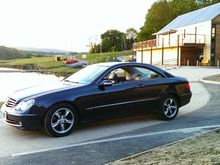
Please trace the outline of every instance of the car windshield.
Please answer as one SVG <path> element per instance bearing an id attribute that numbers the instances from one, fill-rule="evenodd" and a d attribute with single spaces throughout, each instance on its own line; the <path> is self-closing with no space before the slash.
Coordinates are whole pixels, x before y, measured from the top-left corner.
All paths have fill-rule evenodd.
<path id="1" fill-rule="evenodd" d="M 65 81 L 74 82 L 72 83 L 77 83 L 88 84 L 92 82 L 101 74 L 108 68 L 107 66 L 94 65 L 88 66 L 87 67 L 82 69 L 74 74 L 70 76 L 63 80 Z"/>

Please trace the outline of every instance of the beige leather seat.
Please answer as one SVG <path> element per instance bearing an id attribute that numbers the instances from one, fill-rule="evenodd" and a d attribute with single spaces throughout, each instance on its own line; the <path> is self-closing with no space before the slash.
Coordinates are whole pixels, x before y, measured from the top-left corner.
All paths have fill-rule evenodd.
<path id="1" fill-rule="evenodd" d="M 111 73 L 108 78 L 108 79 L 112 81 L 113 85 L 114 84 L 118 83 L 117 79 L 118 77 L 115 73 Z"/>

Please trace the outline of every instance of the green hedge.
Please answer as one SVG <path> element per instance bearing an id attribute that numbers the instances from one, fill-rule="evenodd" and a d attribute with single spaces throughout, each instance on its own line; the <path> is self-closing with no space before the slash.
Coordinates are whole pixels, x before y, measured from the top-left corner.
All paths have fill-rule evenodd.
<path id="1" fill-rule="evenodd" d="M 85 59 L 82 58 L 83 54 L 79 54 L 75 56 L 77 59 L 81 59 L 86 61 L 90 64 L 98 63 L 103 62 L 111 62 L 116 61 L 116 59 L 117 57 L 122 55 L 124 56 L 128 56 L 133 54 L 133 52 L 131 51 L 122 51 L 124 52 L 119 52 L 103 53 L 87 54 L 86 53 L 87 58 Z"/>

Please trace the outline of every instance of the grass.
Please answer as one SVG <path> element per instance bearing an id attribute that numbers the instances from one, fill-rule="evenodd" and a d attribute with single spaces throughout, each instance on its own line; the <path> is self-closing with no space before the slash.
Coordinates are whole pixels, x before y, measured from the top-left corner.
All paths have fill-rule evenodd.
<path id="1" fill-rule="evenodd" d="M 128 158 L 122 161 L 117 161 L 109 164 L 114 165 L 130 165 L 135 164 L 148 165 L 153 164 L 157 165 L 174 164 L 182 165 L 201 164 L 209 165 L 214 164 L 220 164 L 220 130 L 217 130 L 210 133 L 210 132 L 203 135 L 198 136 L 172 145 L 158 148 L 149 152 L 147 152 L 138 156 Z"/>
<path id="2" fill-rule="evenodd" d="M 76 72 L 81 69 L 79 68 L 73 68 L 67 67 L 63 66 L 65 67 L 52 68 L 48 69 L 48 72 L 55 73 L 56 74 L 63 73 L 63 75 L 68 75 Z"/>
<path id="3" fill-rule="evenodd" d="M 0 63 L 0 67 L 12 68 L 23 69 L 40 70 L 44 72 L 54 73 L 54 74 L 66 76 L 65 75 L 71 74 L 75 72 L 79 69 L 67 67 L 62 61 L 54 61 L 54 58 L 52 57 L 32 57 L 34 58 L 25 59 L 7 60 L 1 60 Z"/>
<path id="4" fill-rule="evenodd" d="M 46 69 L 58 67 L 63 66 L 65 66 L 65 64 L 60 61 L 57 62 L 53 60 L 53 57 L 32 57 L 34 58 L 22 59 L 10 60 L 0 61 L 0 65 L 3 66 L 10 66 L 8 67 L 13 66 L 20 66 L 17 68 L 22 67 L 28 65 L 32 65 L 39 68 L 41 67 L 42 68 L 46 68 Z"/>
<path id="5" fill-rule="evenodd" d="M 2 106 L 4 102 L 0 102 L 0 108 Z"/>
<path id="6" fill-rule="evenodd" d="M 77 55 L 76 56 L 77 60 L 78 59 L 86 60 L 89 64 L 99 63 L 102 62 L 106 62 L 115 61 L 117 57 L 121 55 L 125 55 L 128 56 L 133 54 L 132 51 L 122 51 L 124 52 L 119 52 L 103 53 L 87 54 L 87 58 L 85 59 L 83 59 L 81 54 Z"/>
<path id="7" fill-rule="evenodd" d="M 51 73 L 55 74 L 59 76 L 66 76 L 70 74 L 74 73 L 80 69 L 78 68 L 71 68 L 67 66 L 61 61 L 54 61 L 54 58 L 52 57 L 33 57 L 31 58 L 24 59 L 8 60 L 0 60 L 0 67 L 11 68 L 22 69 L 35 70 L 39 70 L 44 72 L 45 73 Z M 105 53 L 97 54 L 87 54 L 87 58 L 85 59 L 81 58 L 84 57 L 80 54 L 75 56 L 75 58 L 82 60 L 85 60 L 89 63 L 87 64 L 92 64 L 96 63 L 105 62 L 115 61 L 117 56 L 124 55 L 132 55 L 132 51 L 124 51 L 122 52 Z"/>

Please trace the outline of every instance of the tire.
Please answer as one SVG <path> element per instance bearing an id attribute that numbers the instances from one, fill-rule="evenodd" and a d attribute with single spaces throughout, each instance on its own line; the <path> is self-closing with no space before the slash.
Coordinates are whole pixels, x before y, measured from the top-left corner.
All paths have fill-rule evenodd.
<path id="1" fill-rule="evenodd" d="M 70 104 L 64 103 L 59 103 L 61 104 L 57 104 L 51 107 L 46 115 L 45 119 L 44 120 L 44 126 L 45 130 L 50 136 L 57 137 L 61 137 L 66 136 L 72 133 L 73 130 L 77 124 L 78 120 L 78 116 L 77 112 Z"/>
<path id="2" fill-rule="evenodd" d="M 159 117 L 164 120 L 172 120 L 177 116 L 179 109 L 179 104 L 177 98 L 172 95 L 167 95 L 161 99 L 161 101 L 159 109 Z"/>

